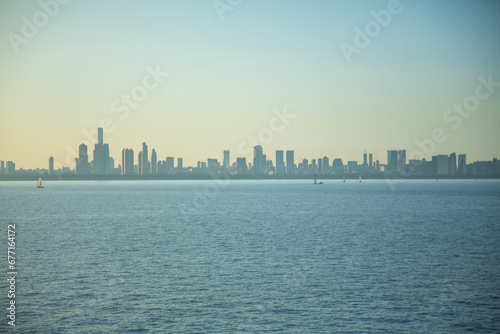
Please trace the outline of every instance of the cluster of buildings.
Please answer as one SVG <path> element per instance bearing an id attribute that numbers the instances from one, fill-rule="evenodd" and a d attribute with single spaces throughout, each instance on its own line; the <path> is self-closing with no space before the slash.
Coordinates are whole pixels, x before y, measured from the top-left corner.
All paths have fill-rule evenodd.
<path id="1" fill-rule="evenodd" d="M 103 128 L 98 128 L 98 138 L 93 150 L 93 160 L 90 160 L 88 146 L 84 144 L 79 145 L 78 156 L 75 160 L 75 170 L 65 167 L 61 170 L 54 171 L 54 158 L 50 156 L 48 170 L 38 169 L 34 172 L 52 174 L 56 172 L 64 174 L 95 175 L 170 175 L 183 173 L 205 175 L 209 174 L 226 173 L 233 175 L 263 176 L 268 175 L 306 175 L 310 174 L 327 175 L 339 175 L 354 174 L 373 175 L 389 173 L 407 177 L 411 176 L 430 177 L 443 176 L 456 177 L 479 176 L 500 176 L 500 165 L 497 159 L 490 161 L 478 161 L 467 164 L 465 154 L 435 155 L 429 162 L 424 159 L 418 160 L 406 159 L 406 150 L 388 150 L 387 155 L 387 164 L 382 164 L 377 160 L 373 161 L 373 154 L 364 152 L 361 165 L 356 161 L 348 161 L 345 165 L 341 158 L 335 158 L 331 160 L 327 156 L 310 160 L 306 159 L 296 162 L 294 150 L 276 150 L 274 161 L 264 153 L 262 146 L 258 145 L 253 148 L 253 160 L 248 162 L 246 157 L 237 157 L 235 161 L 231 163 L 229 150 L 223 151 L 223 159 L 221 164 L 217 158 L 211 158 L 206 161 L 198 161 L 196 166 L 184 167 L 182 158 L 167 157 L 160 161 L 154 148 L 150 152 L 146 143 L 142 143 L 142 150 L 135 154 L 133 149 L 127 148 L 122 150 L 121 163 L 116 168 L 114 159 L 110 156 L 108 144 L 104 143 Z M 0 161 L 0 173 L 12 174 L 16 172 L 15 163 Z"/>

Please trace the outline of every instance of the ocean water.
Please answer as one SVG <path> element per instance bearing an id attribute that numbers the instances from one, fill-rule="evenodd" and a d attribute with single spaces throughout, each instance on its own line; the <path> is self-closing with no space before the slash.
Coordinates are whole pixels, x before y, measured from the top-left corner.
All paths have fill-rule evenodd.
<path id="1" fill-rule="evenodd" d="M 465 181 L 442 180 L 387 182 L 381 180 L 351 181 L 326 180 L 324 185 L 313 185 L 311 181 L 159 181 L 45 182 L 45 189 L 36 189 L 34 182 L 0 182 L 0 222 L 3 235 L 1 275 L 7 279 L 7 224 L 16 224 L 16 327 L 7 326 L 8 286 L 5 278 L 0 283 L 1 320 L 0 330 L 9 329 L 22 333 L 325 333 L 500 333 L 500 182 L 491 180 Z"/>

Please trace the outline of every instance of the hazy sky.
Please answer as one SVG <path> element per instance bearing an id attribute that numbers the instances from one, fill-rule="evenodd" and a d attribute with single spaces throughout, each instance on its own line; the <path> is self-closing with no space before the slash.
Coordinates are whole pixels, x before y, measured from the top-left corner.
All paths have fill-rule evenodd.
<path id="1" fill-rule="evenodd" d="M 385 164 L 388 149 L 406 149 L 408 159 L 418 148 L 416 141 L 426 141 L 427 154 L 467 153 L 469 161 L 500 157 L 500 86 L 494 83 L 500 81 L 500 1 L 420 0 L 385 1 L 235 0 L 121 1 L 74 0 L 62 5 L 54 0 L 37 1 L 1 1 L 0 7 L 0 160 L 13 160 L 18 168 L 47 168 L 49 156 L 54 156 L 57 165 L 75 165 L 72 154 L 83 141 L 93 144 L 83 132 L 94 138 L 101 122 L 112 122 L 104 137 L 116 162 L 121 163 L 122 148 L 132 148 L 137 155 L 143 141 L 156 150 L 160 160 L 167 156 L 184 157 L 185 166 L 210 158 L 222 159 L 222 150 L 230 149 L 232 162 L 239 156 L 252 157 L 247 148 L 255 144 L 247 138 L 252 135 L 274 161 L 275 149 L 295 149 L 295 159 L 325 157 L 361 161 L 365 149 Z M 276 119 L 273 110 L 286 111 L 294 116 L 284 122 Z M 464 104 L 462 113 L 446 110 Z M 432 139 L 434 129 L 442 129 L 441 134 Z M 372 12 L 379 13 L 377 22 Z"/>

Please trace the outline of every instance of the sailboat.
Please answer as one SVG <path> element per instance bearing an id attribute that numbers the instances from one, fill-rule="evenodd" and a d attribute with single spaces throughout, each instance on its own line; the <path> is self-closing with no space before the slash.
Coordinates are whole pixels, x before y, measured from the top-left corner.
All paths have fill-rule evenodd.
<path id="1" fill-rule="evenodd" d="M 319 181 L 321 182 L 317 183 L 316 176 L 316 174 L 314 174 L 314 184 L 323 184 L 323 182 Z"/>
<path id="2" fill-rule="evenodd" d="M 343 175 L 343 181 L 345 184 L 345 175 Z"/>
<path id="3" fill-rule="evenodd" d="M 362 178 L 360 174 L 359 179 L 360 184 L 362 182 Z"/>
<path id="4" fill-rule="evenodd" d="M 44 185 L 42 181 L 41 176 L 37 182 L 36 187 L 39 188 L 44 188 Z"/>

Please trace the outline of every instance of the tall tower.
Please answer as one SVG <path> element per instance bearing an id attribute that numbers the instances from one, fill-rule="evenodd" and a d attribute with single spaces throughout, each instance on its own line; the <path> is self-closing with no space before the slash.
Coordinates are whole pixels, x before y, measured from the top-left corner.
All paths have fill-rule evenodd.
<path id="1" fill-rule="evenodd" d="M 143 174 L 143 154 L 141 150 L 138 154 L 138 174 L 141 175 Z"/>
<path id="2" fill-rule="evenodd" d="M 95 146 L 94 152 L 94 174 L 102 175 L 106 175 L 110 173 L 109 162 L 109 148 L 108 144 L 103 144 L 103 128 L 98 128 L 98 142 Z"/>
<path id="3" fill-rule="evenodd" d="M 254 147 L 254 153 L 253 151 L 254 156 L 253 163 L 254 174 L 263 174 L 264 172 L 264 159 L 262 146 L 258 145 Z"/>
<path id="4" fill-rule="evenodd" d="M 151 170 L 149 164 L 150 164 L 148 158 L 148 147 L 145 141 L 142 144 L 142 174 L 147 174 L 151 172 Z"/>
<path id="5" fill-rule="evenodd" d="M 228 150 L 224 150 L 223 153 L 223 167 L 225 170 L 229 169 L 230 165 L 230 151 Z"/>
<path id="6" fill-rule="evenodd" d="M 394 150 L 389 150 L 388 153 L 387 166 L 387 170 L 385 171 L 389 171 L 396 172 L 398 169 L 398 151 Z"/>
<path id="7" fill-rule="evenodd" d="M 276 174 L 284 174 L 285 172 L 285 167 L 283 150 L 276 150 Z"/>
<path id="8" fill-rule="evenodd" d="M 79 157 L 75 159 L 76 161 L 76 174 L 81 175 L 85 175 L 90 174 L 90 166 L 88 156 L 88 146 L 83 143 L 79 145 Z M 94 160 L 94 170 L 96 163 L 94 158 Z M 94 150 L 94 156 L 96 156 L 96 152 Z"/>
<path id="9" fill-rule="evenodd" d="M 286 173 L 289 174 L 294 174 L 295 172 L 294 153 L 294 151 L 292 150 L 287 150 L 286 153 Z"/>
<path id="10" fill-rule="evenodd" d="M 49 174 L 54 174 L 54 158 L 51 156 L 49 159 Z"/>
<path id="11" fill-rule="evenodd" d="M 152 150 L 151 161 L 151 172 L 152 174 L 156 174 L 157 172 L 157 155 L 155 149 Z"/>
<path id="12" fill-rule="evenodd" d="M 451 154 L 450 153 L 449 160 L 449 175 L 456 175 L 457 173 L 457 163 L 456 154 L 455 152 Z"/>
<path id="13" fill-rule="evenodd" d="M 103 128 L 98 128 L 98 143 L 99 145 L 103 145 Z"/>
<path id="14" fill-rule="evenodd" d="M 369 156 L 369 167 L 372 168 L 373 168 L 373 160 L 372 153 L 370 153 Z"/>
<path id="15" fill-rule="evenodd" d="M 406 173 L 406 150 L 399 150 L 398 153 L 397 159 L 398 165 L 398 169 L 397 167 L 398 172 L 402 173 Z"/>
<path id="16" fill-rule="evenodd" d="M 123 150 L 122 151 L 122 167 L 121 174 L 123 175 L 127 175 L 134 174 L 134 153 L 132 149 L 125 149 Z"/>

